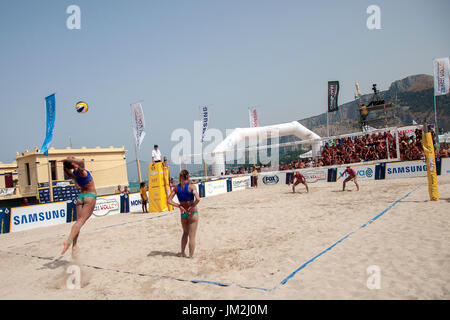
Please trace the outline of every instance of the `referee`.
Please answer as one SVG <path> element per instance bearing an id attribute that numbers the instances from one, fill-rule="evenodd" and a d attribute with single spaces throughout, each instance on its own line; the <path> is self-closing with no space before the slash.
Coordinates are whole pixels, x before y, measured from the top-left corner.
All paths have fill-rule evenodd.
<path id="1" fill-rule="evenodd" d="M 154 149 L 152 151 L 152 161 L 153 163 L 160 162 L 161 162 L 161 153 L 159 149 L 158 150 L 158 145 L 154 145 Z"/>

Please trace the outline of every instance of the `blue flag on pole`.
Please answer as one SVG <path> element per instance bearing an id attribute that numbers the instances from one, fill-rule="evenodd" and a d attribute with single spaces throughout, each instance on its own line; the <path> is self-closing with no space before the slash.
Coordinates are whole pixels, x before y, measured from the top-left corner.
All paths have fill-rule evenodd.
<path id="1" fill-rule="evenodd" d="M 54 128 L 55 120 L 55 94 L 53 94 L 45 98 L 46 102 L 46 117 L 47 121 L 46 128 L 46 137 L 43 143 L 41 148 L 41 152 L 46 156 L 48 156 L 48 148 L 51 141 L 53 137 Z"/>

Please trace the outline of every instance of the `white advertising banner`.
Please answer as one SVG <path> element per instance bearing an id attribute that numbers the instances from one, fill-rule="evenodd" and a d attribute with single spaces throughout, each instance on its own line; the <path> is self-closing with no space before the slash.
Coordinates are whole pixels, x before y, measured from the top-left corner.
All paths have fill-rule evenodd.
<path id="1" fill-rule="evenodd" d="M 16 194 L 16 188 L 14 187 L 12 188 L 0 188 L 0 196 L 5 196 L 12 195 Z"/>
<path id="2" fill-rule="evenodd" d="M 130 212 L 142 212 L 142 202 L 140 193 L 131 193 L 130 195 L 129 193 L 130 208 Z M 148 209 L 148 206 L 147 207 Z"/>
<path id="3" fill-rule="evenodd" d="M 357 174 L 357 178 L 360 179 L 364 179 L 362 180 L 368 179 L 372 180 L 375 179 L 375 165 L 359 165 L 357 166 L 351 166 L 351 167 L 355 172 Z M 339 177 L 346 169 L 346 167 L 342 167 L 337 169 L 337 177 Z M 349 174 L 345 173 L 342 178 L 347 178 Z"/>
<path id="4" fill-rule="evenodd" d="M 42 205 L 36 205 L 21 207 L 11 208 L 11 228 L 10 232 L 17 232 L 36 228 L 56 225 L 66 223 L 67 205 L 66 201 Z"/>
<path id="5" fill-rule="evenodd" d="M 250 176 L 246 176 L 244 177 L 237 177 L 231 178 L 232 187 L 231 191 L 243 190 L 251 187 L 251 178 Z"/>
<path id="6" fill-rule="evenodd" d="M 450 174 L 450 158 L 442 158 L 441 161 L 441 175 L 443 175 Z"/>
<path id="7" fill-rule="evenodd" d="M 411 126 L 407 126 L 398 128 L 398 132 L 406 134 L 407 136 L 411 136 L 415 135 L 415 131 L 417 128 L 422 129 L 423 126 L 421 125 L 413 125 Z"/>
<path id="8" fill-rule="evenodd" d="M 305 178 L 308 183 L 312 183 L 320 181 L 327 181 L 327 177 L 328 171 L 325 169 L 320 169 L 316 168 L 318 169 L 314 169 L 304 170 L 306 171 L 300 170 L 300 171 Z"/>
<path id="9" fill-rule="evenodd" d="M 417 161 L 407 161 L 401 162 L 387 163 L 386 168 L 386 174 L 385 178 L 388 179 L 402 178 L 417 177 L 423 177 L 427 176 L 427 169 L 426 162 L 422 160 Z"/>
<path id="10" fill-rule="evenodd" d="M 450 85 L 449 74 L 449 57 L 441 58 L 433 60 L 434 70 L 434 84 L 435 96 L 444 95 L 448 94 Z"/>
<path id="11" fill-rule="evenodd" d="M 220 179 L 222 180 L 209 181 L 205 182 L 205 197 L 207 197 L 225 193 L 227 193 L 227 179 Z"/>
<path id="12" fill-rule="evenodd" d="M 116 195 L 104 196 L 96 198 L 96 203 L 92 217 L 100 217 L 108 215 L 112 215 L 120 213 L 120 194 Z"/>
<path id="13" fill-rule="evenodd" d="M 251 128 L 258 127 L 258 121 L 257 108 L 255 107 L 249 107 L 249 127 Z"/>
<path id="14" fill-rule="evenodd" d="M 145 124 L 144 115 L 141 103 L 137 102 L 139 103 L 135 103 L 131 104 L 131 115 L 133 132 L 137 149 L 138 150 L 140 150 L 140 146 L 144 138 L 146 133 L 145 130 Z"/>
<path id="15" fill-rule="evenodd" d="M 286 183 L 286 173 L 284 172 L 269 172 L 265 173 L 259 173 L 258 176 L 258 187 L 262 186 L 266 186 L 283 185 Z"/>

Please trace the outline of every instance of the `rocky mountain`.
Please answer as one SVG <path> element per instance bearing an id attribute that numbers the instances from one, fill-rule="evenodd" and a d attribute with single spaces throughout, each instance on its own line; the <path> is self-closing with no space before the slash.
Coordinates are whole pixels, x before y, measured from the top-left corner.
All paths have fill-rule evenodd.
<path id="1" fill-rule="evenodd" d="M 433 84 L 433 77 L 429 75 L 421 74 L 410 76 L 392 83 L 388 90 L 378 92 L 379 97 L 387 102 L 393 103 L 396 107 L 387 112 L 388 119 L 387 126 L 397 126 L 410 125 L 414 121 L 418 123 L 425 121 L 428 123 L 434 123 Z M 336 135 L 361 131 L 359 123 L 359 101 L 356 100 L 340 105 L 337 112 L 329 113 L 329 125 L 330 135 Z M 437 119 L 440 130 L 445 132 L 450 130 L 450 95 L 436 97 L 437 105 Z M 326 136 L 326 112 L 316 116 L 300 120 L 299 122 L 316 133 L 322 136 Z M 360 102 L 367 104 L 373 99 L 373 93 L 360 96 Z M 381 122 L 371 126 L 381 128 L 385 127 L 385 122 Z"/>

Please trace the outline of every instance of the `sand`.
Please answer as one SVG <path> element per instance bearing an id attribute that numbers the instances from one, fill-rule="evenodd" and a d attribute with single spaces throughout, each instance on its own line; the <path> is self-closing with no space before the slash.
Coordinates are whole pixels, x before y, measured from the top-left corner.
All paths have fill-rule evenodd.
<path id="1" fill-rule="evenodd" d="M 176 257 L 180 245 L 181 229 L 179 213 L 124 214 L 88 220 L 81 233 L 79 242 L 80 250 L 76 258 L 69 253 L 55 261 L 70 230 L 71 224 L 42 228 L 0 236 L 0 299 L 261 299 L 450 299 L 450 176 L 441 176 L 439 180 L 440 202 L 429 202 L 426 178 L 371 181 L 360 181 L 361 190 L 357 192 L 352 182 L 348 185 L 350 191 L 340 192 L 341 183 L 312 183 L 308 195 L 300 184 L 295 195 L 287 185 L 238 191 L 204 199 L 199 204 L 199 224 L 196 253 L 193 259 Z M 69 276 L 67 270 L 72 264 L 80 267 L 81 289 L 69 289 L 66 283 Z M 375 265 L 380 269 L 379 289 L 369 289 L 367 268 Z M 360 227 L 410 192 L 411 194 L 396 204 L 376 220 L 364 227 Z M 317 257 L 294 275 L 283 285 L 279 283 L 314 257 Z M 194 283 L 189 280 L 200 280 L 230 284 L 226 286 L 203 283 Z M 350 235 L 328 251 L 324 251 L 346 235 Z"/>

